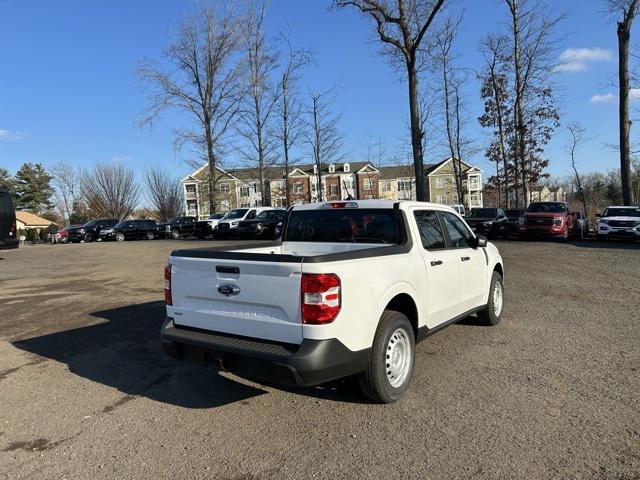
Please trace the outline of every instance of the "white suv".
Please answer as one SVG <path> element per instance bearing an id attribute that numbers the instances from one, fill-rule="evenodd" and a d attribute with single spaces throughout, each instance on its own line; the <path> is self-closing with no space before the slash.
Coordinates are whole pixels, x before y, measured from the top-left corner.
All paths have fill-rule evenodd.
<path id="1" fill-rule="evenodd" d="M 640 240 L 640 207 L 634 206 L 614 206 L 606 209 L 602 215 L 598 217 L 597 228 L 597 239 L 602 240 L 606 238 L 624 238 Z"/>

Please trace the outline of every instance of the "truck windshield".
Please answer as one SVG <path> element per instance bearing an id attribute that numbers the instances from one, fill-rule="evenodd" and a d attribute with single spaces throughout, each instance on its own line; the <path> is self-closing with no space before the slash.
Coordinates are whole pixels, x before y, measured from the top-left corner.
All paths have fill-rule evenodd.
<path id="1" fill-rule="evenodd" d="M 223 218 L 224 220 L 231 219 L 236 219 L 244 217 L 244 216 L 248 210 L 249 209 L 236 209 L 229 211 Z"/>
<path id="2" fill-rule="evenodd" d="M 640 208 L 628 207 L 630 208 L 621 208 L 617 207 L 615 208 L 609 208 L 604 211 L 603 217 L 621 216 L 630 217 L 640 217 Z"/>
<path id="3" fill-rule="evenodd" d="M 497 216 L 497 209 L 491 208 L 480 208 L 476 209 L 472 209 L 468 216 L 470 218 L 492 218 Z"/>
<path id="4" fill-rule="evenodd" d="M 533 203 L 528 207 L 527 212 L 534 213 L 562 213 L 566 211 L 566 207 L 564 203 L 548 202 L 542 202 L 538 203 Z"/>
<path id="5" fill-rule="evenodd" d="M 393 209 L 341 209 L 319 210 L 294 210 L 290 214 L 284 241 L 313 242 L 342 243 L 346 242 L 359 243 L 381 243 L 392 244 L 399 243 L 400 237 L 398 220 Z"/>

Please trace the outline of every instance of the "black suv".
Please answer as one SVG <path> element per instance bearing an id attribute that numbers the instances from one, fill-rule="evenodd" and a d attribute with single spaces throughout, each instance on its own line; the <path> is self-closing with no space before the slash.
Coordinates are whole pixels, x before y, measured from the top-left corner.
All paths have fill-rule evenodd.
<path id="1" fill-rule="evenodd" d="M 19 242 L 17 235 L 17 230 L 15 213 L 12 200 L 10 194 L 5 191 L 0 191 L 0 249 L 9 249 L 18 248 Z"/>
<path id="2" fill-rule="evenodd" d="M 278 209 L 280 210 L 266 210 L 259 213 L 254 219 L 241 221 L 238 225 L 236 232 L 239 237 L 267 238 L 274 239 L 276 236 L 276 226 L 283 221 L 286 214 L 286 210 Z"/>
<path id="3" fill-rule="evenodd" d="M 69 228 L 68 233 L 68 243 L 76 243 L 81 241 L 90 242 L 100 238 L 100 234 L 103 229 L 111 228 L 118 224 L 120 220 L 114 219 L 96 219 L 90 221 L 78 228 Z"/>
<path id="4" fill-rule="evenodd" d="M 523 217 L 525 213 L 525 209 L 509 209 L 505 210 L 508 221 L 508 235 L 517 235 L 519 231 L 519 227 L 520 217 Z"/>
<path id="5" fill-rule="evenodd" d="M 166 237 L 170 237 L 176 239 L 183 237 L 195 236 L 196 230 L 196 217 L 190 216 L 184 216 L 182 217 L 177 217 L 170 219 L 168 223 L 164 224 L 165 231 L 161 233 Z"/>
<path id="6" fill-rule="evenodd" d="M 508 232 L 508 220 L 503 210 L 499 208 L 472 208 L 468 215 L 464 218 L 469 226 L 473 229 L 475 233 L 485 235 L 491 238 L 495 238 L 499 236 L 507 237 Z"/>
<path id="7" fill-rule="evenodd" d="M 126 220 L 119 223 L 112 228 L 102 230 L 101 237 L 104 240 L 110 240 L 123 241 L 126 239 L 143 239 L 152 240 L 156 238 L 158 233 L 158 227 L 155 220 L 141 219 L 135 220 Z"/>

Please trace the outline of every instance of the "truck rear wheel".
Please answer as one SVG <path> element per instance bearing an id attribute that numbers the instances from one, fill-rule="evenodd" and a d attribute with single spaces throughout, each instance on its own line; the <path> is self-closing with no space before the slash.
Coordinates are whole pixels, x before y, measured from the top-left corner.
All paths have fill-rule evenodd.
<path id="1" fill-rule="evenodd" d="M 370 360 L 366 370 L 359 375 L 359 384 L 364 395 L 375 402 L 384 403 L 390 403 L 397 400 L 402 396 L 409 386 L 414 365 L 415 349 L 415 341 L 413 329 L 409 320 L 404 314 L 390 310 L 385 310 L 381 318 L 373 343 Z"/>
<path id="2" fill-rule="evenodd" d="M 499 272 L 494 271 L 492 277 L 490 286 L 489 297 L 486 307 L 477 313 L 479 319 L 482 324 L 492 326 L 496 325 L 501 321 L 501 317 L 503 310 L 503 302 L 504 294 L 503 279 Z"/>

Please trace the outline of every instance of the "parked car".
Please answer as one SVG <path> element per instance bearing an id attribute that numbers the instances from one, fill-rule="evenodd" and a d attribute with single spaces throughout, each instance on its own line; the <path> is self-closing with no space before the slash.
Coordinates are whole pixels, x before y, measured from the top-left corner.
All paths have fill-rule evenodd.
<path id="1" fill-rule="evenodd" d="M 240 222 L 237 227 L 237 235 L 242 238 L 265 238 L 274 239 L 276 236 L 276 226 L 283 221 L 287 211 L 283 209 L 271 209 L 269 210 L 264 210 L 257 215 L 254 220 L 245 220 Z"/>
<path id="2" fill-rule="evenodd" d="M 575 235 L 575 231 L 576 213 L 570 209 L 566 202 L 534 202 L 529 205 L 524 215 L 520 220 L 519 235 L 526 238 L 535 237 L 540 237 L 561 239 L 566 241 L 570 236 Z"/>
<path id="3" fill-rule="evenodd" d="M 143 239 L 152 240 L 157 237 L 158 227 L 155 220 L 145 219 L 135 219 L 133 220 L 125 220 L 119 223 L 112 228 L 104 229 L 101 232 L 101 239 L 106 241 L 111 240 L 122 241 L 126 240 Z"/>
<path id="4" fill-rule="evenodd" d="M 575 234 L 576 238 L 582 239 L 588 236 L 589 232 L 589 222 L 587 218 L 582 211 L 576 211 Z"/>
<path id="5" fill-rule="evenodd" d="M 14 249 L 19 247 L 19 240 L 17 234 L 17 227 L 14 207 L 12 199 L 9 193 L 5 191 L 0 191 L 0 249 Z"/>
<path id="6" fill-rule="evenodd" d="M 507 230 L 509 235 L 517 235 L 519 231 L 520 222 L 520 218 L 524 216 L 525 210 L 523 209 L 508 209 L 504 211 L 508 221 Z"/>
<path id="7" fill-rule="evenodd" d="M 83 226 L 81 225 L 70 225 L 59 230 L 54 239 L 54 243 L 61 244 L 69 243 L 68 240 L 69 229 L 74 228 L 80 228 Z"/>
<path id="8" fill-rule="evenodd" d="M 636 206 L 613 206 L 606 209 L 603 214 L 598 216 L 596 237 L 598 241 L 610 238 L 622 238 L 640 240 L 640 207 Z"/>
<path id="9" fill-rule="evenodd" d="M 216 213 L 211 215 L 210 215 L 206 221 L 208 222 L 212 229 L 214 231 L 218 223 L 225 215 L 224 213 Z"/>
<path id="10" fill-rule="evenodd" d="M 69 227 L 67 231 L 68 233 L 68 242 L 73 243 L 81 242 L 82 241 L 89 242 L 100 239 L 100 234 L 103 229 L 113 228 L 120 221 L 116 219 L 94 219 L 77 228 L 73 228 Z"/>
<path id="11" fill-rule="evenodd" d="M 481 322 L 491 325 L 499 324 L 503 310 L 503 263 L 497 248 L 480 235 L 475 235 L 461 217 L 448 206 L 420 202 L 377 200 L 313 203 L 292 207 L 287 217 L 283 240 L 275 246 L 217 251 L 210 249 L 174 250 L 165 269 L 166 320 L 160 333 L 164 351 L 174 358 L 213 365 L 245 377 L 290 385 L 310 386 L 357 374 L 363 393 L 373 401 L 387 403 L 399 399 L 408 388 L 414 366 L 415 344 L 447 325 L 476 313 Z"/>
<path id="12" fill-rule="evenodd" d="M 187 237 L 191 236 L 195 236 L 197 218 L 192 216 L 184 216 L 172 218 L 167 223 L 162 225 L 165 229 L 161 236 L 165 237 L 170 237 L 175 239 Z"/>
<path id="13" fill-rule="evenodd" d="M 498 208 L 472 208 L 465 218 L 466 222 L 476 233 L 485 235 L 491 238 L 497 238 L 499 235 L 506 239 L 508 232 L 508 219 L 502 209 Z"/>
<path id="14" fill-rule="evenodd" d="M 236 235 L 238 226 L 240 222 L 255 219 L 257 215 L 263 211 L 274 209 L 271 207 L 254 207 L 252 208 L 240 208 L 229 211 L 223 218 L 218 221 L 217 227 L 215 233 L 219 238 L 227 238 Z"/>

